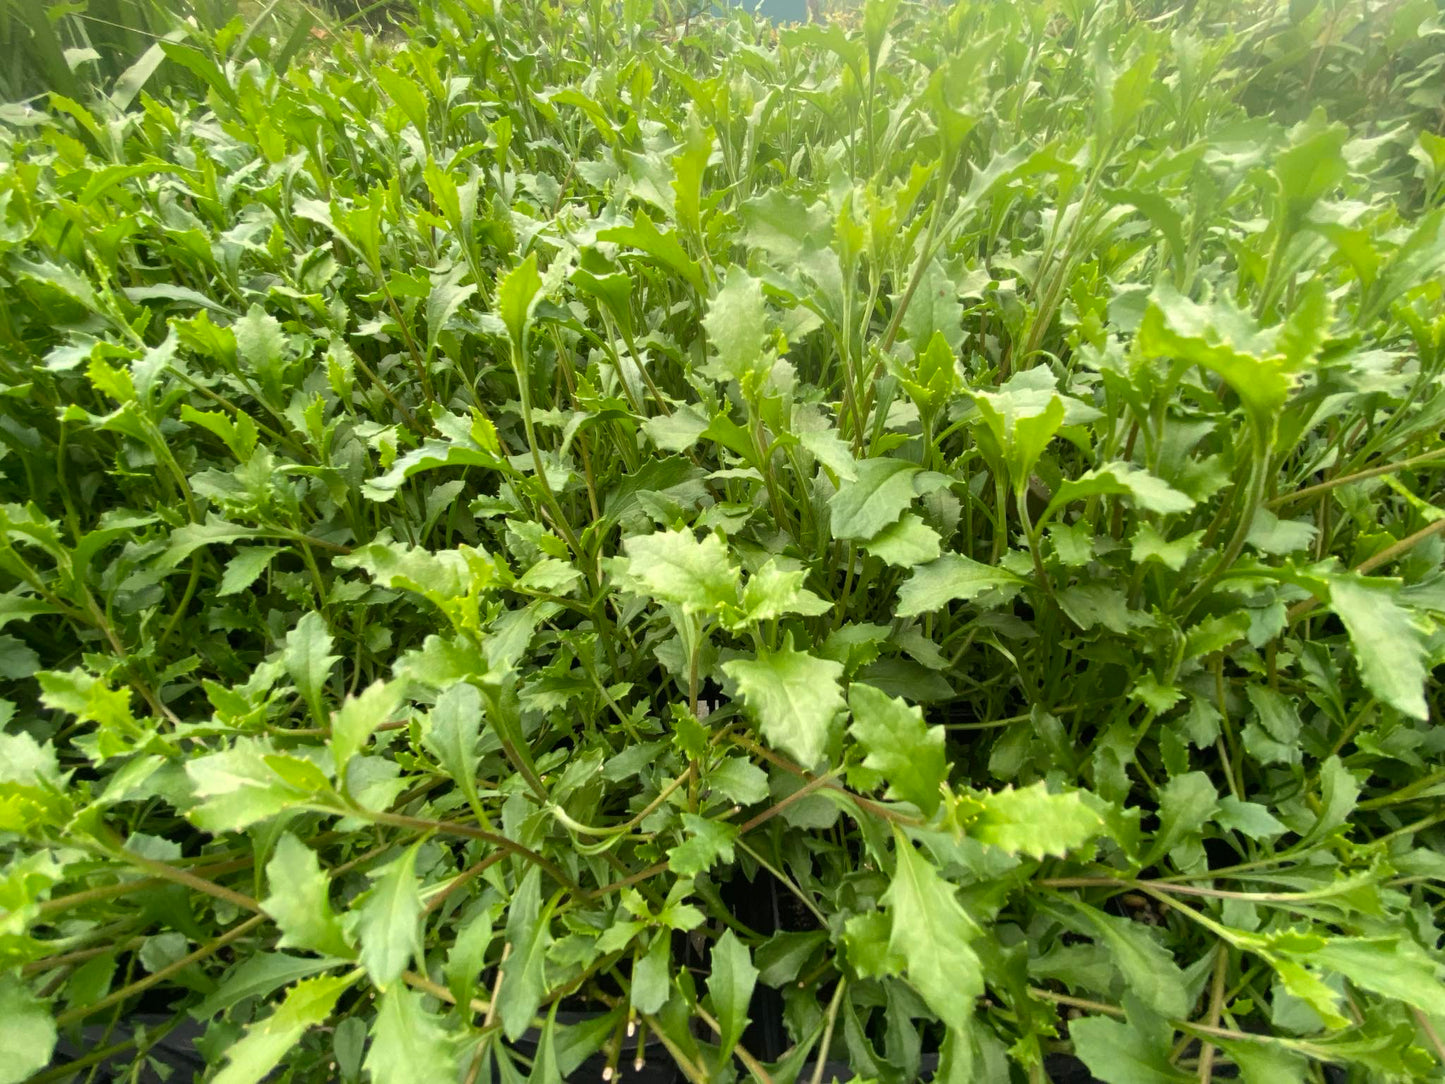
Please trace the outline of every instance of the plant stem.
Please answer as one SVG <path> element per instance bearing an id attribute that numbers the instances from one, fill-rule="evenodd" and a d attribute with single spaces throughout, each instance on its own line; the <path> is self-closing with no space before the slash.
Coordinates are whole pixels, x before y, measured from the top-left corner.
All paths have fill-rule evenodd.
<path id="1" fill-rule="evenodd" d="M 1220 941 L 1216 946 L 1216 957 L 1213 972 L 1208 1024 L 1212 1027 L 1218 1025 L 1222 1010 L 1228 961 L 1228 948 Z M 1215 1048 L 1212 1043 L 1203 1042 L 1200 1049 L 1198 1068 L 1198 1078 L 1202 1084 L 1210 1084 L 1213 1074 Z"/>
<path id="2" fill-rule="evenodd" d="M 1118 1017 L 1122 1017 L 1126 1014 L 1123 1009 L 1109 1004 L 1056 993 L 1040 987 L 1028 986 L 1028 992 L 1033 996 L 1057 1004 Z"/>
<path id="3" fill-rule="evenodd" d="M 740 847 L 790 891 L 819 922 L 821 927 L 827 927 L 827 918 L 808 895 L 788 876 L 769 862 L 754 848 L 741 839 L 737 839 L 735 845 Z"/>
<path id="4" fill-rule="evenodd" d="M 569 890 L 579 892 L 580 888 L 572 878 L 553 862 L 529 848 L 502 835 L 469 825 L 451 821 L 432 820 L 391 813 L 349 808 L 343 812 L 349 816 L 358 816 L 383 824 L 481 840 L 535 864 Z M 344 811 L 322 807 L 323 812 L 336 813 Z"/>
<path id="5" fill-rule="evenodd" d="M 1445 449 L 1420 454 L 1394 463 L 1384 464 L 1336 477 L 1272 498 L 1264 503 L 1264 507 L 1275 508 L 1350 484 L 1371 478 L 1398 472 L 1420 464 L 1445 459 Z"/>
<path id="6" fill-rule="evenodd" d="M 733 1047 L 733 1053 L 743 1064 L 746 1069 L 762 1084 L 772 1084 L 772 1078 L 765 1068 L 745 1047 L 738 1043 Z M 722 1029 L 717 1020 L 700 1005 L 694 1004 L 691 1009 L 707 1026 L 721 1037 Z"/>
<path id="7" fill-rule="evenodd" d="M 653 1016 L 649 1014 L 641 1014 L 642 1018 L 667 1049 L 684 1075 L 695 1084 L 709 1084 L 705 1067 L 695 1064 L 660 1028 Z"/>
<path id="8" fill-rule="evenodd" d="M 513 342 L 511 354 L 512 362 L 518 385 L 521 409 L 525 433 L 539 484 L 558 528 L 590 580 L 594 578 L 586 559 L 586 555 L 560 505 L 547 477 L 536 435 L 532 409 L 529 373 L 523 362 L 520 348 Z"/>
<path id="9" fill-rule="evenodd" d="M 839 977 L 827 1011 L 825 1028 L 817 1052 L 814 1071 L 811 1080 L 811 1084 L 822 1084 L 823 1075 L 825 1071 L 827 1055 L 831 1046 L 837 1016 L 847 984 L 847 977 Z"/>
<path id="10" fill-rule="evenodd" d="M 1266 481 L 1266 468 L 1269 462 L 1268 443 L 1260 433 L 1256 432 L 1255 451 L 1250 463 L 1250 473 L 1243 507 L 1233 535 L 1211 569 L 1178 606 L 1179 620 L 1183 621 L 1207 595 L 1217 581 L 1232 565 L 1242 551 L 1263 497 Z"/>
<path id="11" fill-rule="evenodd" d="M 255 914 L 183 957 L 138 980 L 116 990 L 95 1002 L 75 1006 L 56 1016 L 56 1026 L 62 1030 L 99 1011 L 122 1002 L 163 981 L 187 967 L 214 954 L 219 949 L 242 937 L 267 920 L 264 914 Z"/>

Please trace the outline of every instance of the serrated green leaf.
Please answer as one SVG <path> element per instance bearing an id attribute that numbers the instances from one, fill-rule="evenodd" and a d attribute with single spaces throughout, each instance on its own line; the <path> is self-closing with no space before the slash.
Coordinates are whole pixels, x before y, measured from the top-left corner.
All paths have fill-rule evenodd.
<path id="1" fill-rule="evenodd" d="M 863 978 L 883 978 L 902 973 L 907 961 L 891 949 L 892 924 L 884 911 L 873 910 L 852 916 L 845 924 L 843 938 L 844 949 L 851 967 Z"/>
<path id="2" fill-rule="evenodd" d="M 896 567 L 908 568 L 938 559 L 941 552 L 941 540 L 938 534 L 913 513 L 906 513 L 895 523 L 891 524 L 865 543 L 864 548 L 871 554 Z"/>
<path id="3" fill-rule="evenodd" d="M 1287 993 L 1304 1004 L 1304 1013 L 1312 1016 L 1311 1027 L 1318 1021 L 1332 1028 L 1346 1028 L 1351 1021 L 1340 1010 L 1341 997 L 1338 992 L 1301 964 L 1291 959 L 1277 958 L 1271 960 L 1271 965 Z"/>
<path id="4" fill-rule="evenodd" d="M 854 683 L 849 687 L 848 700 L 853 719 L 849 729 L 866 751 L 864 766 L 883 773 L 889 784 L 889 794 L 915 804 L 927 816 L 931 816 L 941 801 L 940 787 L 947 777 L 948 765 L 945 757 L 943 728 L 926 725 L 919 709 L 866 684 Z"/>
<path id="5" fill-rule="evenodd" d="M 49 1065 L 57 1039 L 57 1028 L 44 1003 L 32 995 L 15 974 L 0 975 L 0 1080 L 8 1084 L 18 1084 Z"/>
<path id="6" fill-rule="evenodd" d="M 376 74 L 377 81 L 387 94 L 419 132 L 425 133 L 428 125 L 428 99 L 422 88 L 415 82 L 400 72 L 389 68 L 380 68 Z"/>
<path id="7" fill-rule="evenodd" d="M 716 356 L 705 371 L 715 380 L 741 380 L 764 369 L 763 341 L 766 330 L 766 306 L 763 299 L 761 282 L 748 274 L 743 268 L 735 266 L 728 270 L 722 286 L 710 302 L 703 323 L 708 335 L 708 341 Z"/>
<path id="8" fill-rule="evenodd" d="M 757 721 L 764 736 L 771 744 L 792 756 L 804 767 L 813 767 L 822 757 L 832 733 L 834 719 L 843 706 L 843 695 L 839 684 L 843 671 L 841 664 L 796 651 L 789 643 L 782 650 L 760 654 L 756 658 L 734 660 L 723 665 L 724 672 L 736 683 L 748 714 Z"/>
<path id="9" fill-rule="evenodd" d="M 552 943 L 550 924 L 552 905 L 542 906 L 540 869 L 533 864 L 523 877 L 508 909 L 506 937 L 511 950 L 502 966 L 499 1014 L 504 1034 L 514 1040 L 529 1027 L 546 993 L 545 963 L 547 950 Z"/>
<path id="10" fill-rule="evenodd" d="M 1018 577 L 1002 568 L 985 565 L 960 554 L 949 553 L 930 563 L 916 567 L 911 576 L 899 589 L 899 601 L 895 613 L 901 617 L 910 617 L 940 609 L 952 600 L 971 601 L 990 590 L 1017 586 L 1020 582 Z"/>
<path id="11" fill-rule="evenodd" d="M 1377 584 L 1364 577 L 1336 576 L 1329 581 L 1330 606 L 1347 628 L 1361 675 L 1367 687 L 1384 702 L 1412 718 L 1427 719 L 1428 711 L 1424 696 L 1425 652 L 1423 637 L 1405 609 L 1399 605 L 1389 587 Z"/>
<path id="12" fill-rule="evenodd" d="M 707 982 L 717 1020 L 721 1026 L 719 1058 L 725 1061 L 730 1056 L 749 1021 L 748 1010 L 750 1001 L 759 973 L 753 964 L 747 948 L 729 928 L 712 948 L 709 974 Z"/>
<path id="13" fill-rule="evenodd" d="M 538 272 L 536 252 L 531 252 L 520 262 L 499 279 L 497 286 L 496 301 L 497 312 L 503 321 L 514 345 L 520 350 L 524 341 L 525 334 L 542 287 L 542 278 Z"/>
<path id="14" fill-rule="evenodd" d="M 807 573 L 802 570 L 789 570 L 779 567 L 777 560 L 771 560 L 749 577 L 743 591 L 742 610 L 744 621 L 759 622 L 772 620 L 790 612 L 814 617 L 831 609 L 830 604 L 803 586 Z"/>
<path id="15" fill-rule="evenodd" d="M 481 693 L 469 682 L 456 682 L 443 692 L 427 716 L 422 739 L 425 746 L 437 759 L 472 804 L 478 804 L 476 772 L 483 711 Z"/>
<path id="16" fill-rule="evenodd" d="M 811 213 L 802 199 L 776 188 L 770 188 L 741 204 L 740 214 L 744 227 L 740 238 L 743 244 L 763 251 L 785 263 L 796 261 L 808 246 L 827 243 L 826 215 Z"/>
<path id="17" fill-rule="evenodd" d="M 911 842 L 895 828 L 897 864 L 887 892 L 880 898 L 892 921 L 889 950 L 905 961 L 908 982 L 951 1031 L 965 1031 L 974 1014 L 974 1002 L 984 991 L 982 966 L 970 943 L 978 936 L 978 928 L 958 903 L 951 885 L 942 879 L 930 861 L 916 851 Z"/>
<path id="18" fill-rule="evenodd" d="M 305 614 L 286 638 L 283 658 L 288 672 L 319 726 L 329 722 L 322 702 L 322 691 L 331 669 L 340 657 L 330 654 L 334 641 L 322 616 L 315 611 Z"/>
<path id="19" fill-rule="evenodd" d="M 1286 826 L 1270 813 L 1267 807 L 1261 804 L 1241 800 L 1227 794 L 1219 800 L 1215 822 L 1224 828 L 1241 832 L 1250 838 L 1262 841 L 1272 839 L 1287 832 Z"/>
<path id="20" fill-rule="evenodd" d="M 1075 479 L 1066 480 L 1060 484 L 1049 505 L 1048 514 L 1075 501 L 1095 496 L 1114 495 L 1127 496 L 1138 506 L 1148 511 L 1163 514 L 1186 512 L 1195 505 L 1195 501 L 1145 470 L 1126 463 L 1112 463 L 1086 472 Z"/>
<path id="21" fill-rule="evenodd" d="M 226 565 L 221 582 L 216 592 L 219 597 L 241 593 L 253 585 L 282 551 L 279 547 L 266 547 L 250 546 L 242 548 Z"/>
<path id="22" fill-rule="evenodd" d="M 405 481 L 419 474 L 444 467 L 480 467 L 495 470 L 502 468 L 502 460 L 496 449 L 488 447 L 469 437 L 468 439 L 428 440 L 419 447 L 398 456 L 387 471 L 365 482 L 362 486 L 362 493 L 368 500 L 384 502 L 393 500 Z"/>
<path id="23" fill-rule="evenodd" d="M 755 962 L 759 970 L 760 981 L 769 986 L 780 987 L 796 978 L 804 965 L 813 955 L 816 950 L 827 941 L 826 932 L 819 930 L 806 931 L 779 931 L 760 944 L 755 954 Z"/>
<path id="24" fill-rule="evenodd" d="M 216 1084 L 256 1084 L 267 1076 L 292 1049 L 308 1029 L 325 1022 L 341 993 L 355 980 L 352 976 L 322 976 L 303 980 L 290 989 L 281 1004 L 266 1018 L 250 1026 L 244 1036 L 227 1049 L 228 1063 L 215 1078 Z"/>
<path id="25" fill-rule="evenodd" d="M 289 831 L 281 836 L 266 869 L 269 895 L 261 901 L 261 907 L 283 933 L 276 946 L 305 948 L 328 956 L 347 957 L 353 954 L 341 924 L 330 903 L 330 879 L 322 869 L 314 852 Z"/>
<path id="26" fill-rule="evenodd" d="M 977 796 L 982 808 L 970 825 L 970 834 L 981 841 L 1012 854 L 1024 853 L 1036 859 L 1047 855 L 1062 856 L 1107 831 L 1103 818 L 1081 799 L 1077 792 L 1050 793 L 1044 783 L 1040 782 L 1016 790 L 1012 786 L 990 793 L 982 793 Z"/>
<path id="27" fill-rule="evenodd" d="M 279 403 L 285 367 L 286 341 L 280 323 L 258 304 L 252 304 L 245 315 L 234 326 L 237 353 L 244 366 L 259 377 L 262 386 L 274 401 Z"/>
<path id="28" fill-rule="evenodd" d="M 1445 968 L 1411 939 L 1398 937 L 1329 937 L 1317 948 L 1299 957 L 1304 961 L 1341 974 L 1359 987 L 1406 1003 L 1435 1018 L 1445 1016 Z"/>
<path id="29" fill-rule="evenodd" d="M 1214 1039 L 1215 1043 L 1239 1069 L 1240 1077 L 1246 1084 L 1304 1084 L 1309 1063 L 1301 1054 L 1268 1042 L 1258 1041 L 1237 1041 Z"/>
<path id="30" fill-rule="evenodd" d="M 407 849 L 398 857 L 367 874 L 374 884 L 357 903 L 353 928 L 360 947 L 360 960 L 376 986 L 385 989 L 395 983 L 414 958 L 422 955 L 419 924 L 423 905 L 415 869 L 417 849 L 415 845 Z"/>
<path id="31" fill-rule="evenodd" d="M 1015 491 L 1027 485 L 1032 470 L 1047 446 L 1065 422 L 1068 411 L 1046 371 L 1036 370 L 1018 374 L 998 394 L 980 391 L 971 393 L 982 424 L 974 429 L 989 460 L 1002 464 Z M 1036 380 L 1032 372 L 1040 373 Z"/>
<path id="32" fill-rule="evenodd" d="M 127 752 L 143 731 L 133 712 L 130 689 L 112 687 L 110 682 L 96 677 L 77 667 L 69 671 L 37 671 L 34 676 L 41 690 L 40 700 L 46 706 L 74 715 L 80 724 L 95 724 L 97 731 L 97 750 L 101 756 L 112 756 Z"/>
<path id="33" fill-rule="evenodd" d="M 399 982 L 387 989 L 382 996 L 364 1065 L 370 1072 L 373 1080 L 410 1080 L 449 1081 L 457 1075 L 457 1059 L 448 1036 L 434 1016 L 423 1008 L 420 995 Z"/>
<path id="34" fill-rule="evenodd" d="M 1275 352 L 1272 337 L 1262 332 L 1249 316 L 1220 301 L 1204 306 L 1178 294 L 1166 281 L 1155 288 L 1136 339 L 1141 354 L 1147 358 L 1171 358 L 1201 365 L 1222 377 L 1240 397 L 1260 433 L 1272 429 L 1275 417 L 1292 391 L 1298 361 Z"/>
<path id="35" fill-rule="evenodd" d="M 841 481 L 854 482 L 858 475 L 858 461 L 854 459 L 849 445 L 838 436 L 836 430 L 825 428 L 821 429 L 808 429 L 798 434 L 799 442 L 816 460 L 830 471 Z"/>
<path id="36" fill-rule="evenodd" d="M 316 798 L 317 794 L 303 785 L 298 785 L 277 772 L 272 764 L 283 764 L 292 758 L 277 758 L 264 746 L 250 740 L 238 743 L 230 750 L 190 760 L 184 765 L 200 804 L 188 814 L 198 827 L 211 832 L 236 831 Z"/>
<path id="37" fill-rule="evenodd" d="M 670 936 L 664 931 L 657 931 L 653 936 L 647 952 L 638 959 L 633 969 L 630 996 L 631 1005 L 638 1011 L 644 1013 L 656 1013 L 667 1002 L 671 989 L 670 960 Z"/>
<path id="38" fill-rule="evenodd" d="M 1167 853 L 1187 836 L 1198 836 L 1217 808 L 1218 794 L 1208 776 L 1202 772 L 1191 772 L 1171 778 L 1159 791 L 1159 826 L 1151 848 L 1140 861 L 1147 867 Z"/>
<path id="39" fill-rule="evenodd" d="M 1322 114 L 1317 114 L 1295 128 L 1291 145 L 1279 153 L 1274 162 L 1273 173 L 1281 197 L 1280 208 L 1283 229 L 1288 232 L 1296 228 L 1310 208 L 1338 184 L 1348 171 L 1348 165 L 1341 152 L 1349 133 L 1343 124 L 1324 124 Z"/>
<path id="40" fill-rule="evenodd" d="M 1244 690 L 1261 726 L 1278 742 L 1293 743 L 1297 741 L 1302 727 L 1301 721 L 1294 705 L 1289 698 L 1276 690 L 1260 685 L 1250 685 Z"/>
<path id="41" fill-rule="evenodd" d="M 648 437 L 659 449 L 672 452 L 684 452 L 693 447 L 708 428 L 708 421 L 690 410 L 678 410 L 668 415 L 658 415 L 648 419 L 642 427 Z"/>
<path id="42" fill-rule="evenodd" d="M 755 804 L 766 798 L 768 793 L 767 773 L 743 757 L 731 756 L 723 760 L 708 772 L 707 779 L 709 787 L 740 806 Z"/>
<path id="43" fill-rule="evenodd" d="M 1147 1007 L 1165 1017 L 1178 1018 L 1186 1016 L 1189 1010 L 1188 982 L 1173 957 L 1153 939 L 1146 927 L 1128 919 L 1105 913 L 1083 904 L 1061 900 L 1062 908 L 1048 908 L 1071 928 L 1091 936 L 1107 951 L 1129 989 Z"/>
<path id="44" fill-rule="evenodd" d="M 598 232 L 597 239 L 629 246 L 642 252 L 676 274 L 700 294 L 706 293 L 706 284 L 700 267 L 687 253 L 675 231 L 660 232 L 645 211 L 638 211 L 634 216 L 632 226 L 615 226 Z"/>
<path id="45" fill-rule="evenodd" d="M 378 680 L 368 687 L 358 696 L 347 696 L 332 720 L 330 744 L 338 775 L 342 775 L 352 757 L 363 749 L 377 728 L 388 721 L 401 702 L 401 690 L 397 684 Z"/>
<path id="46" fill-rule="evenodd" d="M 1171 540 L 1166 540 L 1152 523 L 1144 522 L 1136 530 L 1131 540 L 1131 557 L 1136 563 L 1157 562 L 1176 572 L 1181 570 L 1198 547 L 1203 535 L 1203 531 L 1195 531 Z"/>
<path id="47" fill-rule="evenodd" d="M 427 345 L 429 354 L 435 354 L 439 336 L 453 317 L 476 291 L 476 283 L 461 284 L 456 280 L 465 269 L 464 265 L 455 272 L 433 280 L 431 291 L 428 295 L 426 307 Z"/>
<path id="48" fill-rule="evenodd" d="M 711 532 L 699 541 L 691 530 L 674 530 L 627 538 L 624 543 L 627 560 L 624 579 L 628 588 L 658 600 L 680 606 L 687 612 L 717 613 L 723 606 L 736 604 L 740 570 L 731 561 L 723 538 Z"/>
<path id="49" fill-rule="evenodd" d="M 1069 1032 L 1077 1055 L 1096 1078 L 1109 1084 L 1182 1084 L 1193 1079 L 1174 1068 L 1170 1062 L 1168 1036 L 1147 1035 L 1131 1022 L 1093 1016 L 1071 1022 Z"/>
<path id="50" fill-rule="evenodd" d="M 1313 525 L 1302 521 L 1283 521 L 1267 509 L 1261 508 L 1256 512 L 1246 539 L 1248 544 L 1262 553 L 1280 555 L 1302 550 L 1309 546 L 1317 532 Z"/>
<path id="51" fill-rule="evenodd" d="M 1302 849 L 1320 841 L 1346 822 L 1356 805 L 1360 792 L 1359 784 L 1337 755 L 1331 755 L 1320 765 L 1319 774 L 1322 794 L 1319 814 L 1315 822 L 1301 839 L 1299 845 Z"/>
<path id="52" fill-rule="evenodd" d="M 194 1020 L 204 1021 L 242 1001 L 251 998 L 263 998 L 280 988 L 324 970 L 335 968 L 346 961 L 327 957 L 301 957 L 279 952 L 265 952 L 244 959 L 226 973 L 217 986 L 204 1000 L 189 1011 Z"/>
<path id="53" fill-rule="evenodd" d="M 864 460 L 856 464 L 856 478 L 842 483 L 830 501 L 832 534 L 835 538 L 864 540 L 874 538 L 886 527 L 896 522 L 915 497 L 911 478 L 919 469 L 917 465 L 898 459 L 881 458 Z"/>

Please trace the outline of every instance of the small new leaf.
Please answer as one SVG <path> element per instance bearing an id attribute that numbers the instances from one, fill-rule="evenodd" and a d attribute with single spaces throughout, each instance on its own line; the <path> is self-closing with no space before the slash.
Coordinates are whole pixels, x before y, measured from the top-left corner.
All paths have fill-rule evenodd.
<path id="1" fill-rule="evenodd" d="M 1051 855 L 1061 857 L 1104 832 L 1104 819 L 1075 792 L 1050 793 L 1042 781 L 1017 789 L 1010 786 L 996 792 L 974 795 L 982 808 L 968 827 L 969 835 L 1011 854 L 1025 854 L 1036 859 Z"/>
<path id="2" fill-rule="evenodd" d="M 398 684 L 389 684 L 379 680 L 368 687 L 358 696 L 347 696 L 332 721 L 331 748 L 338 775 L 343 775 L 352 756 L 361 751 L 377 728 L 387 721 L 401 701 L 401 690 Z"/>
<path id="3" fill-rule="evenodd" d="M 776 560 L 770 560 L 749 578 L 743 592 L 741 621 L 732 623 L 733 627 L 742 627 L 748 622 L 763 622 L 791 613 L 814 616 L 827 612 L 831 607 L 829 603 L 803 586 L 807 574 L 802 570 L 786 570 L 780 567 Z"/>
<path id="4" fill-rule="evenodd" d="M 317 725 L 324 726 L 328 722 L 322 701 L 322 690 L 332 667 L 339 657 L 329 653 L 334 642 L 320 613 L 312 611 L 305 614 L 286 638 L 283 659 L 287 670 L 306 703 Z"/>
<path id="5" fill-rule="evenodd" d="M 738 829 L 733 825 L 684 812 L 681 816 L 685 840 L 668 852 L 668 868 L 681 877 L 691 877 L 706 871 L 719 861 L 731 863 L 734 856 L 734 842 L 738 835 Z"/>

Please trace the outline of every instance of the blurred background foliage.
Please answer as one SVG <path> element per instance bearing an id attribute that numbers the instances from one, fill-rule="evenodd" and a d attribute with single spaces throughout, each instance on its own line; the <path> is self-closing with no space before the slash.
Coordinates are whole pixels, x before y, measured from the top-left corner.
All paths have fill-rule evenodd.
<path id="1" fill-rule="evenodd" d="M 200 84 L 184 65 L 167 54 L 167 46 L 183 42 L 232 49 L 231 60 L 253 50 L 281 68 L 304 49 L 326 40 L 349 24 L 360 23 L 374 30 L 387 19 L 409 13 L 409 0 L 326 0 L 318 6 L 299 0 L 268 0 L 264 2 L 225 0 L 0 0 L 0 98 L 13 103 L 51 91 L 78 100 L 94 90 L 112 94 L 117 83 L 133 93 L 152 80 L 168 85 Z"/>
<path id="2" fill-rule="evenodd" d="M 202 83 L 177 55 L 180 42 L 201 49 L 228 50 L 227 61 L 259 54 L 279 69 L 307 50 L 334 44 L 358 28 L 377 32 L 393 21 L 411 19 L 419 0 L 0 0 L 0 100 L 14 103 L 51 91 L 80 101 L 89 93 L 133 95 L 151 80 L 204 93 Z M 1302 118 L 1319 105 L 1333 118 L 1350 124 L 1368 114 L 1384 136 L 1393 121 L 1410 122 L 1445 134 L 1445 0 L 1071 0 L 1069 19 L 1075 22 L 1117 4 L 1144 21 L 1160 18 L 1182 6 L 1218 26 L 1238 46 L 1234 59 L 1248 79 L 1244 100 L 1250 111 L 1279 117 L 1293 109 Z M 820 19 L 852 24 L 861 5 L 855 0 L 737 0 L 776 22 Z M 728 0 L 653 0 L 653 30 L 663 34 L 707 13 Z M 556 6 L 585 5 L 592 0 L 539 0 Z M 491 0 L 469 0 L 474 5 L 490 6 Z M 629 14 L 647 6 L 627 4 Z"/>

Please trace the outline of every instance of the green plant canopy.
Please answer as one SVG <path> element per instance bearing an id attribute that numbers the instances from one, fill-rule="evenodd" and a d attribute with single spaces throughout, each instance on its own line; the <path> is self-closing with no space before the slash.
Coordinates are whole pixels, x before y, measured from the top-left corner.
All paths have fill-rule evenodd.
<path id="1" fill-rule="evenodd" d="M 111 78 L 74 56 L 73 84 L 0 115 L 0 1082 L 82 1080 L 105 1063 L 138 1081 L 185 1035 L 215 1083 L 625 1080 L 635 1063 L 694 1082 L 1036 1082 L 1313 1081 L 1433 1080 L 1444 1061 L 1445 732 L 1438 725 L 1445 602 L 1445 25 L 1433 0 L 933 3 L 870 0 L 851 18 L 779 29 L 745 11 L 677 17 L 636 0 L 428 0 L 410 24 L 375 36 L 314 21 L 176 22 L 146 68 Z"/>

